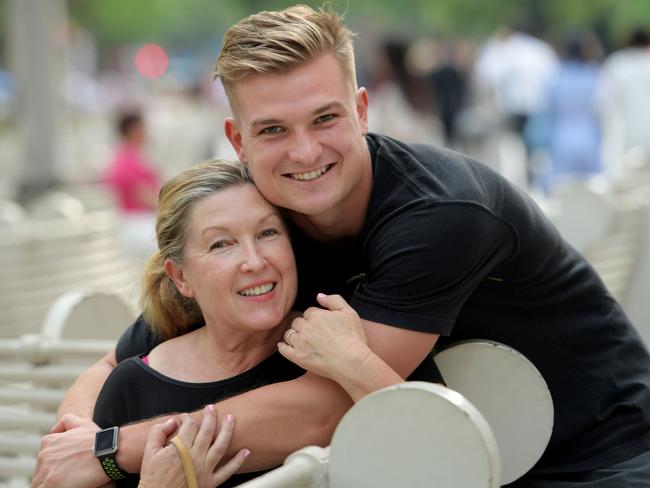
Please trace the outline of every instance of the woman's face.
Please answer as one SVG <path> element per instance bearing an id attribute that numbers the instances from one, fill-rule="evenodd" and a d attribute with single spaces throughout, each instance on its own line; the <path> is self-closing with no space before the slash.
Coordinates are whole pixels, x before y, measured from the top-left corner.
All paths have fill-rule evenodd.
<path id="1" fill-rule="evenodd" d="M 230 330 L 245 331 L 257 331 L 268 330 L 278 325 L 292 307 L 297 290 L 297 277 L 294 256 L 286 227 L 276 208 L 266 201 L 252 183 L 230 187 L 206 197 L 195 203 L 189 214 L 185 255 L 181 266 L 171 264 L 171 274 L 180 292 L 185 296 L 195 298 L 201 309 L 207 324 L 217 324 Z"/>

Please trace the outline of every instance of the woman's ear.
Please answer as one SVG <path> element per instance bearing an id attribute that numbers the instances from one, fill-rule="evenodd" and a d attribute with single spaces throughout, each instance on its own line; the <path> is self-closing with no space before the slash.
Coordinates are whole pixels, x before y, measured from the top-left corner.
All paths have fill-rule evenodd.
<path id="1" fill-rule="evenodd" d="M 180 293 L 184 296 L 188 298 L 194 298 L 194 293 L 192 288 L 185 278 L 184 273 L 182 267 L 171 260 L 167 258 L 164 263 L 164 267 L 166 275 L 172 280 Z"/>

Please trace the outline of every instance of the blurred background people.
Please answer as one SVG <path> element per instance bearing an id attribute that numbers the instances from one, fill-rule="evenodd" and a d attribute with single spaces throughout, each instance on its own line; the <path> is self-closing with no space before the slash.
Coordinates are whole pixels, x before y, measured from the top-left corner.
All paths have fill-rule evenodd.
<path id="1" fill-rule="evenodd" d="M 602 106 L 604 134 L 604 156 L 608 171 L 613 177 L 617 177 L 629 167 L 646 165 L 650 163 L 650 83 L 650 33 L 646 27 L 631 30 L 625 47 L 607 57 L 603 65 L 603 82 Z"/>
<path id="2" fill-rule="evenodd" d="M 540 110 L 529 118 L 524 129 L 525 136 L 532 144 L 546 152 L 548 164 L 534 172 L 533 186 L 539 187 L 548 194 L 556 184 L 571 179 L 584 179 L 602 172 L 601 154 L 601 132 L 598 108 L 598 98 L 600 78 L 600 67 L 599 62 L 602 56 L 602 50 L 597 39 L 589 32 L 576 32 L 566 36 L 560 51 L 560 62 L 548 80 Z"/>
<path id="3" fill-rule="evenodd" d="M 126 252 L 141 264 L 155 249 L 155 212 L 161 180 L 157 170 L 148 159 L 145 150 L 147 136 L 143 116 L 139 111 L 124 112 L 119 118 L 118 127 L 120 138 L 111 163 L 105 172 L 105 181 L 113 193 L 121 216 L 120 235 Z"/>
<path id="4" fill-rule="evenodd" d="M 515 133 L 520 135 L 524 144 L 527 181 L 528 185 L 532 182 L 534 170 L 530 158 L 530 141 L 526 140 L 524 130 L 528 118 L 539 110 L 542 103 L 544 90 L 549 77 L 556 67 L 557 59 L 555 52 L 547 42 L 526 32 L 509 27 L 501 27 L 490 37 L 480 50 L 475 65 L 475 75 L 479 88 L 491 98 L 496 109 L 504 117 L 507 124 Z"/>

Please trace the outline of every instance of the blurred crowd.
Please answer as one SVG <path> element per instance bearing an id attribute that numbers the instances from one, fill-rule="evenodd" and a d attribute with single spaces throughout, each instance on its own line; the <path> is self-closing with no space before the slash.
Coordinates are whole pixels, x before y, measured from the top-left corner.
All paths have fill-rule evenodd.
<path id="1" fill-rule="evenodd" d="M 465 39 L 385 38 L 358 47 L 359 80 L 370 92 L 370 129 L 408 141 L 443 144 L 483 161 L 529 191 L 548 196 L 564 180 L 602 175 L 613 180 L 630 167 L 647 164 L 650 142 L 646 128 L 650 122 L 650 33 L 642 26 L 628 33 L 624 44 L 607 53 L 595 33 L 575 30 L 552 42 L 521 28 L 501 27 L 480 44 Z M 171 51 L 168 71 L 158 80 L 145 79 L 132 65 L 136 46 L 122 47 L 99 56 L 91 33 L 71 22 L 67 38 L 62 94 L 65 104 L 65 120 L 58 173 L 63 181 L 87 182 L 103 180 L 115 158 L 115 147 L 120 145 L 119 119 L 126 113 L 139 112 L 148 137 L 140 143 L 143 156 L 159 182 L 194 163 L 212 156 L 235 157 L 223 134 L 223 119 L 229 112 L 221 85 L 211 79 L 212 58 Z M 16 89 L 8 72 L 0 72 L 0 128 L 9 127 L 16 108 Z M 2 155 L 11 155 L 11 151 L 1 147 Z M 0 146 L 7 144 L 0 133 Z"/>
<path id="2" fill-rule="evenodd" d="M 554 187 L 568 180 L 601 175 L 614 180 L 628 169 L 648 163 L 650 155 L 650 139 L 647 128 L 650 121 L 650 35 L 647 29 L 638 28 L 629 33 L 625 45 L 606 55 L 597 37 L 590 31 L 569 32 L 553 44 L 522 29 L 501 28 L 481 45 L 474 47 L 465 41 L 439 42 L 426 39 L 407 44 L 393 41 L 384 43 L 382 60 L 371 83 L 372 128 L 408 140 L 435 141 L 483 160 L 528 190 L 545 195 L 552 193 Z"/>

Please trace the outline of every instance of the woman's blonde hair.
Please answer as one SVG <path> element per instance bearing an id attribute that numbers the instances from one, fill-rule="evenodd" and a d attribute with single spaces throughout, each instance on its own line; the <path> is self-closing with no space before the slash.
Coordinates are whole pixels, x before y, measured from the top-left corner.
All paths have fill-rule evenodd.
<path id="1" fill-rule="evenodd" d="M 144 271 L 140 304 L 145 318 L 155 333 L 164 340 L 186 333 L 193 324 L 203 322 L 203 315 L 195 300 L 187 298 L 180 294 L 172 280 L 165 274 L 164 263 L 168 259 L 180 265 L 183 261 L 190 210 L 198 201 L 214 193 L 236 185 L 252 184 L 253 180 L 246 165 L 237 161 L 211 160 L 202 163 L 177 175 L 165 183 L 160 191 L 156 223 L 156 232 L 158 249 L 147 263 Z"/>
<path id="2" fill-rule="evenodd" d="M 266 74 L 286 72 L 326 52 L 333 52 L 339 61 L 353 91 L 356 90 L 356 79 L 354 55 L 352 40 L 354 34 L 344 25 L 340 16 L 329 6 L 322 7 L 317 11 L 306 5 L 297 5 L 280 11 L 263 11 L 243 19 L 233 26 L 225 33 L 222 49 L 218 57 L 214 73 L 215 78 L 220 78 L 233 108 L 232 88 L 235 82 L 250 74 Z"/>

